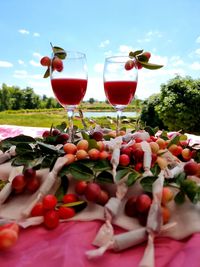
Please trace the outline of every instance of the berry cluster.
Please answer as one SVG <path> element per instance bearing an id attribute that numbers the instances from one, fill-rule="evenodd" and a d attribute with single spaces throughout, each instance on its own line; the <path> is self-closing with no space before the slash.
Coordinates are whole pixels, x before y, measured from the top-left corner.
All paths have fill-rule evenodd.
<path id="1" fill-rule="evenodd" d="M 76 183 L 75 188 L 75 192 L 79 195 L 84 195 L 87 200 L 98 204 L 101 205 L 105 205 L 109 199 L 110 198 L 109 194 L 106 190 L 102 189 L 100 185 L 94 182 L 93 182 L 80 181 Z"/>
<path id="2" fill-rule="evenodd" d="M 45 130 L 42 135 L 43 138 L 45 143 L 51 144 L 54 145 L 60 144 L 64 144 L 68 141 L 69 137 L 69 135 L 68 134 L 57 129 L 53 129 L 49 130 Z"/>
<path id="3" fill-rule="evenodd" d="M 12 188 L 15 194 L 23 193 L 25 191 L 32 193 L 36 192 L 40 186 L 40 180 L 36 175 L 36 170 L 32 168 L 27 168 L 24 172 L 15 176 L 12 181 Z"/>
<path id="4" fill-rule="evenodd" d="M 43 216 L 44 218 L 44 223 L 45 227 L 49 229 L 53 229 L 57 227 L 59 224 L 60 220 L 72 218 L 76 213 L 75 209 L 71 206 L 71 207 L 66 205 L 68 205 L 79 201 L 79 199 L 77 195 L 73 194 L 66 194 L 63 196 L 62 203 L 58 203 L 58 200 L 55 195 L 49 194 L 45 196 L 44 197 L 41 202 L 38 202 L 33 208 L 31 212 L 31 216 Z"/>
<path id="5" fill-rule="evenodd" d="M 51 46 L 53 51 L 53 55 L 54 55 L 52 59 L 51 59 L 47 56 L 42 57 L 40 61 L 40 64 L 45 67 L 47 67 L 47 69 L 43 77 L 46 78 L 50 76 L 50 68 L 52 72 L 53 71 L 57 70 L 55 71 L 61 72 L 63 69 L 63 64 L 62 60 L 65 59 L 66 55 L 66 54 L 65 50 L 59 47 L 54 46 L 53 47 L 51 43 Z"/>
<path id="6" fill-rule="evenodd" d="M 151 194 L 143 193 L 137 196 L 133 196 L 129 197 L 125 205 L 125 214 L 130 217 L 137 217 L 141 225 L 145 226 L 146 224 L 149 210 L 152 203 L 152 198 Z M 169 187 L 164 187 L 163 189 L 161 202 L 161 206 L 162 214 L 163 224 L 165 224 L 169 221 L 170 217 L 170 211 L 168 207 L 167 208 L 167 203 L 173 199 L 173 193 Z"/>
<path id="7" fill-rule="evenodd" d="M 164 66 L 162 65 L 160 65 L 149 63 L 149 60 L 151 56 L 151 53 L 149 52 L 143 52 L 143 50 L 139 50 L 132 52 L 132 50 L 129 54 L 130 59 L 126 62 L 124 67 L 127 71 L 132 69 L 132 68 L 137 66 L 137 69 L 145 68 L 150 69 L 158 69 Z"/>

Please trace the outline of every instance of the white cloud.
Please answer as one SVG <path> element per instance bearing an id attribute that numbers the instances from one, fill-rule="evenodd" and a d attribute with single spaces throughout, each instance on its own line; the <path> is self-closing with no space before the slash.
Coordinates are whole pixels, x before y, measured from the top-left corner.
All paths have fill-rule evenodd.
<path id="1" fill-rule="evenodd" d="M 191 68 L 189 69 L 196 70 L 194 71 L 199 70 L 200 70 L 200 63 L 198 62 L 193 62 L 189 67 Z"/>
<path id="2" fill-rule="evenodd" d="M 120 45 L 119 48 L 119 52 L 127 55 L 127 53 L 128 55 L 130 51 L 133 50 L 131 46 L 125 45 Z"/>
<path id="3" fill-rule="evenodd" d="M 40 62 L 37 62 L 33 60 L 31 60 L 29 61 L 30 65 L 31 65 L 35 67 L 40 67 L 40 65 L 41 67 Z"/>
<path id="4" fill-rule="evenodd" d="M 34 32 L 33 35 L 35 37 L 40 37 L 40 34 L 38 32 Z"/>
<path id="5" fill-rule="evenodd" d="M 160 38 L 162 37 L 162 33 L 158 31 L 150 31 L 146 33 L 143 38 L 137 40 L 138 43 L 146 43 L 150 42 L 155 38 Z"/>
<path id="6" fill-rule="evenodd" d="M 170 65 L 174 66 L 172 67 L 183 66 L 185 64 L 183 60 L 178 56 L 174 56 L 169 59 L 170 63 Z"/>
<path id="7" fill-rule="evenodd" d="M 7 68 L 13 67 L 13 64 L 11 62 L 5 61 L 0 61 L 0 67 Z"/>
<path id="8" fill-rule="evenodd" d="M 200 36 L 198 36 L 196 40 L 197 43 L 200 43 Z"/>
<path id="9" fill-rule="evenodd" d="M 110 43 L 110 41 L 108 40 L 104 40 L 106 41 L 102 41 L 99 46 L 101 48 L 103 48 L 109 45 Z"/>
<path id="10" fill-rule="evenodd" d="M 31 80 L 38 80 L 42 79 L 42 75 L 40 74 L 30 74 L 25 70 L 15 70 L 14 73 L 13 77 L 14 76 L 16 78 L 27 80 L 26 79 L 28 80 L 28 82 Z"/>
<path id="11" fill-rule="evenodd" d="M 200 48 L 199 48 L 195 50 L 195 54 L 199 56 L 200 56 Z"/>
<path id="12" fill-rule="evenodd" d="M 25 70 L 15 70 L 14 73 L 13 77 L 14 76 L 16 78 L 22 79 L 27 78 L 27 71 Z"/>
<path id="13" fill-rule="evenodd" d="M 25 29 L 21 29 L 17 31 L 20 33 L 23 34 L 27 34 L 31 33 L 27 30 Z"/>
<path id="14" fill-rule="evenodd" d="M 34 52 L 33 55 L 35 58 L 41 59 L 42 57 L 40 53 L 36 52 Z"/>
<path id="15" fill-rule="evenodd" d="M 25 64 L 23 60 L 19 59 L 18 62 L 20 65 L 24 65 Z"/>

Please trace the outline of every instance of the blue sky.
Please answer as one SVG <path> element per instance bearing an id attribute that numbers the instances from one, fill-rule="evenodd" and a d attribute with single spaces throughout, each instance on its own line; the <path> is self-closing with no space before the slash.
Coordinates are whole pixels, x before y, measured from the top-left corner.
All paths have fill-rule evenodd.
<path id="1" fill-rule="evenodd" d="M 130 50 L 143 49 L 152 53 L 150 62 L 165 65 L 161 70 L 139 70 L 139 78 L 136 94 L 140 99 L 144 99 L 160 91 L 160 85 L 178 74 L 182 76 L 190 75 L 193 79 L 200 78 L 200 18 L 199 14 L 200 6 L 200 0 L 142 0 L 138 1 L 132 0 L 117 1 L 113 0 L 101 0 L 97 1 L 87 0 L 73 0 L 45 1 L 13 0 L 0 1 L 0 32 L 1 36 L 0 47 L 0 84 L 15 85 L 21 88 L 31 87 L 39 95 L 53 96 L 49 79 L 43 79 L 44 68 L 39 65 L 40 57 L 51 54 L 50 42 L 67 50 L 78 50 L 87 54 L 88 74 L 88 87 L 84 101 L 92 97 L 99 100 L 105 100 L 103 85 L 102 73 L 104 60 L 106 56 L 118 54 L 128 54 Z"/>

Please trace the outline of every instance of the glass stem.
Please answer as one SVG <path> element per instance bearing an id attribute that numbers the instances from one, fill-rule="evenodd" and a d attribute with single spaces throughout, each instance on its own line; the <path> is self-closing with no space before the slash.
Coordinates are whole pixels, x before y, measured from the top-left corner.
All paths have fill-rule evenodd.
<path id="1" fill-rule="evenodd" d="M 119 136 L 120 134 L 121 123 L 122 109 L 117 109 L 117 119 L 116 132 L 116 136 Z"/>
<path id="2" fill-rule="evenodd" d="M 68 108 L 67 111 L 68 118 L 69 128 L 69 142 L 73 143 L 74 141 L 74 135 L 73 124 L 74 108 Z"/>

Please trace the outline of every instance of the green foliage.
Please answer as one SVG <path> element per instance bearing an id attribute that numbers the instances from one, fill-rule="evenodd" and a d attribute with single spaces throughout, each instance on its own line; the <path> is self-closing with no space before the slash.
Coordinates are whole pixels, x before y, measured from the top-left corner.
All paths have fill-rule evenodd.
<path id="1" fill-rule="evenodd" d="M 166 129 L 166 127 L 164 127 L 164 125 L 162 121 L 159 117 L 158 113 L 155 109 L 155 108 L 160 102 L 160 95 L 158 94 L 156 94 L 151 96 L 150 95 L 149 99 L 145 100 L 143 104 L 143 107 L 141 113 L 140 119 L 144 124 L 154 128 L 154 127 L 158 127 L 160 129 Z"/>
<path id="2" fill-rule="evenodd" d="M 200 124 L 200 80 L 195 80 L 189 77 L 184 78 L 177 76 L 166 84 L 161 85 L 161 93 L 159 99 L 159 103 L 155 107 L 156 112 L 157 112 L 159 117 L 163 122 L 164 125 L 170 130 L 176 131 L 177 130 L 182 130 L 183 132 L 194 133 L 200 133 L 199 122 Z"/>
<path id="3" fill-rule="evenodd" d="M 28 87 L 24 89 L 20 89 L 19 87 L 13 86 L 7 86 L 6 84 L 2 84 L 2 88 L 0 88 L 0 111 L 11 110 L 29 109 L 56 108 L 61 107 L 56 100 L 52 97 L 48 98 L 44 95 L 43 97 L 38 96 L 40 95 L 35 94 L 32 88 Z"/>
<path id="4" fill-rule="evenodd" d="M 161 93 L 159 94 L 153 95 L 147 100 L 144 103 L 140 118 L 142 122 L 149 126 L 154 127 L 158 126 L 160 129 L 164 129 L 170 131 L 178 131 L 182 130 L 184 132 L 196 134 L 200 134 L 199 122 L 200 124 L 200 80 L 195 80 L 190 77 L 184 77 L 176 76 L 176 77 L 168 81 L 168 83 L 161 85 Z"/>

